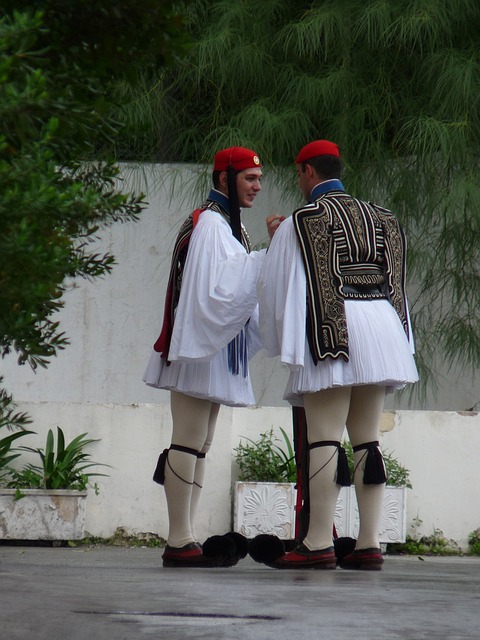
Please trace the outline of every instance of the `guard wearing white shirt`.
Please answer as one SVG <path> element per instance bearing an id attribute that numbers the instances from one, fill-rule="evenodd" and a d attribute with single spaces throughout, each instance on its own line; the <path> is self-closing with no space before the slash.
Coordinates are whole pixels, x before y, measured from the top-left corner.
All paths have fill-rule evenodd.
<path id="1" fill-rule="evenodd" d="M 255 403 L 248 370 L 248 360 L 258 348 L 256 283 L 266 251 L 250 251 L 250 244 L 240 219 L 240 207 L 251 207 L 261 187 L 261 164 L 256 152 L 240 147 L 231 147 L 216 154 L 214 159 L 213 188 L 202 206 L 190 215 L 182 226 L 175 244 L 166 299 L 162 332 L 155 345 L 143 379 L 147 385 L 171 391 L 171 406 L 173 425 L 171 445 L 160 457 L 154 480 L 164 485 L 169 515 L 169 534 L 163 558 L 164 566 L 185 567 L 220 566 L 222 562 L 205 556 L 195 536 L 194 519 L 205 472 L 205 456 L 211 446 L 220 405 L 247 406 Z"/>
<path id="2" fill-rule="evenodd" d="M 340 180 L 342 167 L 338 146 L 328 140 L 317 140 L 302 148 L 296 159 L 300 189 L 309 203 L 282 222 L 273 238 L 259 278 L 260 327 L 265 349 L 270 356 L 279 356 L 291 371 L 284 397 L 294 406 L 303 406 L 306 416 L 309 459 L 309 484 L 310 516 L 308 530 L 302 544 L 269 564 L 279 569 L 299 568 L 336 569 L 336 560 L 332 540 L 335 507 L 341 485 L 351 483 L 343 475 L 345 455 L 340 444 L 345 425 L 354 450 L 355 464 L 354 481 L 360 516 L 360 529 L 355 551 L 341 560 L 340 567 L 352 569 L 380 570 L 383 563 L 379 541 L 379 529 L 385 482 L 385 472 L 379 445 L 379 426 L 386 393 L 418 379 L 413 353 L 413 343 L 405 291 L 405 237 L 396 217 L 386 209 L 357 199 L 348 194 Z"/>

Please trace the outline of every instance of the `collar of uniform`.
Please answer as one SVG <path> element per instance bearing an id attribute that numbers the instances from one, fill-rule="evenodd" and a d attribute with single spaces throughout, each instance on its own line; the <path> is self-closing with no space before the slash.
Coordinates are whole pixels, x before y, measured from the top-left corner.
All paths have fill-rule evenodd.
<path id="1" fill-rule="evenodd" d="M 227 214 L 230 214 L 230 205 L 228 196 L 213 188 L 212 188 L 207 196 L 207 200 L 215 202 L 221 206 Z"/>
<path id="2" fill-rule="evenodd" d="M 341 181 L 337 179 L 331 179 L 320 183 L 315 186 L 312 190 L 310 196 L 310 202 L 312 203 L 316 201 L 320 195 L 332 191 L 346 191 Z"/>

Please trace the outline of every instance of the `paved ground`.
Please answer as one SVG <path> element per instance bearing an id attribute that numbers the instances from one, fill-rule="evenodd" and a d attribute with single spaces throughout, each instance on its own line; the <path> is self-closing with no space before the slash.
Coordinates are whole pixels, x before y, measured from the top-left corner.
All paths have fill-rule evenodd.
<path id="1" fill-rule="evenodd" d="M 169 640 L 197 638 L 220 640 L 377 640 L 398 639 L 459 640 L 480 638 L 480 558 L 443 558 L 387 557 L 383 572 L 313 571 L 281 571 L 267 568 L 247 558 L 231 569 L 176 570 L 161 568 L 161 549 L 100 547 L 57 548 L 0 546 L 0 639 L 8 640 L 133 640 L 153 638 Z"/>

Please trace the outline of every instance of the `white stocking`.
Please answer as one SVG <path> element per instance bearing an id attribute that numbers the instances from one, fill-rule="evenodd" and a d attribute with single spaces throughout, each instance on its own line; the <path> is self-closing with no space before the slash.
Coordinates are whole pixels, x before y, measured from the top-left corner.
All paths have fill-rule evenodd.
<path id="1" fill-rule="evenodd" d="M 340 488 L 336 481 L 338 454 L 337 447 L 328 445 L 314 448 L 310 452 L 309 486 L 310 498 L 310 515 L 308 532 L 303 542 L 310 550 L 318 550 L 332 546 L 333 529 L 335 510 Z M 311 444 L 324 441 L 340 441 L 344 430 L 349 407 L 350 395 L 350 388 L 340 387 L 331 389 L 303 395 L 308 434 L 308 442 Z"/>
<path id="2" fill-rule="evenodd" d="M 209 452 L 213 439 L 218 415 L 220 407 L 218 404 L 211 404 L 211 408 L 209 417 L 207 437 L 205 442 L 200 451 L 202 456 L 197 458 L 195 469 L 194 480 L 192 491 L 190 511 L 190 520 L 193 534 L 195 535 L 195 522 L 198 505 L 204 481 L 206 462 L 205 454 Z"/>
<path id="3" fill-rule="evenodd" d="M 308 532 L 302 544 L 311 550 L 317 550 L 324 549 L 332 545 L 333 524 L 334 520 L 336 503 L 339 495 L 340 487 L 336 482 L 337 460 L 338 453 L 336 447 L 326 446 L 310 450 L 310 478 L 309 482 L 310 500 L 310 516 Z"/>
<path id="4" fill-rule="evenodd" d="M 181 547 L 194 541 L 190 520 L 190 507 L 196 460 L 196 456 L 181 451 L 169 450 L 165 470 L 164 488 L 167 501 L 169 524 L 168 545 L 175 547 Z"/>
<path id="5" fill-rule="evenodd" d="M 369 485 L 364 484 L 363 477 L 367 451 L 363 449 L 354 454 L 355 469 L 354 482 L 360 517 L 360 528 L 356 548 L 359 549 L 376 548 L 380 547 L 379 536 L 385 489 L 385 484 L 377 485 L 373 484 Z M 349 414 L 347 420 L 347 427 L 352 447 L 374 441 L 379 441 L 379 427 L 385 399 L 385 387 L 369 385 L 367 386 L 353 387 Z"/>
<path id="6" fill-rule="evenodd" d="M 169 450 L 165 470 L 164 488 L 167 501 L 169 524 L 168 545 L 175 547 L 181 547 L 195 540 L 191 518 L 192 498 L 198 460 L 195 452 L 200 452 L 207 441 L 212 409 L 212 402 L 205 400 L 199 399 L 176 392 L 171 392 L 171 407 L 173 423 L 172 444 L 190 449 L 193 453 L 187 453 L 173 449 Z M 198 477 L 203 474 L 201 465 Z"/>

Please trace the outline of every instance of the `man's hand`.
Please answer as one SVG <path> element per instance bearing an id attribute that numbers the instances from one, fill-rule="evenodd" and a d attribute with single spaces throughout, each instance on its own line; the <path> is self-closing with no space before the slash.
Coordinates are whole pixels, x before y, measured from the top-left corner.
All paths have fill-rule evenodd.
<path id="1" fill-rule="evenodd" d="M 286 216 L 275 215 L 271 215 L 266 218 L 266 224 L 268 232 L 270 239 L 272 239 L 278 227 L 286 218 Z"/>

